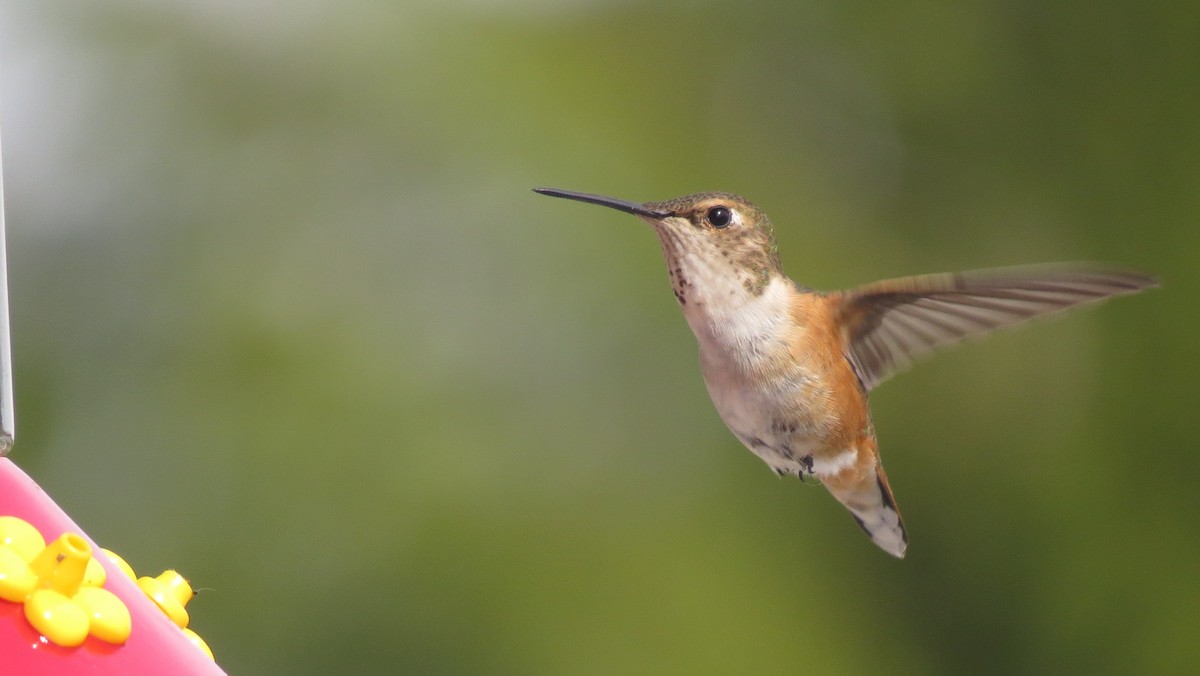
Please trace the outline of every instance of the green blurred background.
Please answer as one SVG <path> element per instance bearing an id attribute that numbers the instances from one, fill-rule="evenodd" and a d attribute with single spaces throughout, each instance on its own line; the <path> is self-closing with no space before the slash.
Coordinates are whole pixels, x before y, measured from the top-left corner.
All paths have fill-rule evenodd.
<path id="1" fill-rule="evenodd" d="M 1194 428 L 1200 340 L 1200 4 L 992 2 L 660 3 L 467 0 L 463 2 L 13 1 L 0 4 L 0 73 L 19 436 L 13 458 L 95 537 L 147 574 L 175 566 L 206 591 L 192 604 L 193 624 L 230 673 L 612 674 L 623 673 L 1184 673 L 1200 668 L 1200 462 Z M 878 552 L 822 488 L 776 478 L 726 432 L 705 395 L 691 335 L 674 303 L 652 231 L 630 216 L 533 195 L 540 184 L 650 201 L 708 189 L 744 193 L 774 217 L 786 271 L 807 285 L 831 289 L 904 274 L 1071 259 L 1112 260 L 1161 274 L 1166 288 L 954 350 L 885 385 L 873 398 L 883 455 L 912 536 L 907 560 Z"/>

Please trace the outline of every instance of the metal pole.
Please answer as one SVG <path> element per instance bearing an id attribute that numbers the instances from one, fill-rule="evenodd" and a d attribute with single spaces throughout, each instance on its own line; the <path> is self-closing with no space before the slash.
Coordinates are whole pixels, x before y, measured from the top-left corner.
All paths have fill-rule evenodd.
<path id="1" fill-rule="evenodd" d="M 4 216 L 2 153 L 0 151 L 0 456 L 6 455 L 13 445 L 15 437 L 15 426 L 13 396 L 13 379 L 10 342 L 8 295 Z"/>

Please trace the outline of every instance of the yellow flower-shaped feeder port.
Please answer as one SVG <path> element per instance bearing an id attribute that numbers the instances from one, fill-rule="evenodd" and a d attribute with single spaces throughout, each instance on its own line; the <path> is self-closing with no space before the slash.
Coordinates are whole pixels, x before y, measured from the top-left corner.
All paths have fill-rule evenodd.
<path id="1" fill-rule="evenodd" d="M 93 559 L 91 545 L 81 535 L 66 533 L 47 546 L 40 533 L 29 523 L 13 516 L 0 516 L 0 599 L 23 604 L 26 618 L 32 626 L 53 643 L 66 647 L 80 646 L 89 634 L 105 642 L 123 644 L 131 634 L 131 620 L 129 610 L 120 599 L 102 587 L 106 579 L 103 567 Z"/>
<path id="2" fill-rule="evenodd" d="M 129 638 L 132 626 L 129 610 L 117 596 L 102 588 L 107 579 L 106 570 L 93 555 L 91 545 L 78 534 L 66 533 L 47 546 L 43 537 L 30 523 L 13 516 L 0 516 L 0 599 L 24 605 L 25 615 L 32 626 L 53 643 L 66 647 L 80 646 L 89 634 L 107 643 L 122 644 Z M 191 585 L 176 571 L 168 570 L 156 577 L 138 578 L 125 559 L 106 549 L 100 549 L 102 553 L 127 577 L 137 585 L 183 632 L 188 640 L 213 659 L 212 651 L 196 633 L 187 627 L 189 619 L 185 606 L 194 594 Z"/>
<path id="3" fill-rule="evenodd" d="M 184 606 L 195 594 L 187 580 L 175 570 L 168 570 L 155 577 L 145 576 L 137 579 L 137 585 L 175 624 L 181 628 L 188 640 L 213 658 L 213 654 L 201 637 L 188 627 L 189 615 Z"/>

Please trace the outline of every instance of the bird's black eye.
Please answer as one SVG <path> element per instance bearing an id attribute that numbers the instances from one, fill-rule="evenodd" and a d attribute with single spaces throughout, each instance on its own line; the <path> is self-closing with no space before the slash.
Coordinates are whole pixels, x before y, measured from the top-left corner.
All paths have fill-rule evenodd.
<path id="1" fill-rule="evenodd" d="M 724 206 L 713 206 L 706 213 L 706 220 L 713 226 L 717 228 L 723 228 L 729 225 L 732 220 L 732 213 L 730 209 Z"/>

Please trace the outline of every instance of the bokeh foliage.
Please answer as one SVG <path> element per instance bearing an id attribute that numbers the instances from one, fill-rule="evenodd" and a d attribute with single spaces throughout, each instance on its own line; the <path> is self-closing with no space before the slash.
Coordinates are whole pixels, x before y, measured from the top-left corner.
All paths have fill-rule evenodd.
<path id="1" fill-rule="evenodd" d="M 1198 450 L 1195 435 L 1200 245 L 1200 7 L 1190 3 L 980 2 L 675 3 L 587 2 L 45 2 L 0 4 L 0 77 L 20 440 L 13 455 L 92 535 L 146 573 L 176 566 L 206 591 L 192 606 L 193 623 L 231 673 L 1182 673 L 1200 666 Z M 706 398 L 689 332 L 674 305 L 652 234 L 634 218 L 530 194 L 540 184 L 649 200 L 709 189 L 744 193 L 774 216 L 786 270 L 805 284 L 829 289 L 902 274 L 1067 259 L 1113 260 L 1162 274 L 1166 288 L 949 352 L 888 384 L 873 397 L 883 454 L 913 542 L 902 563 L 877 551 L 822 489 L 775 478 L 725 431 Z"/>

